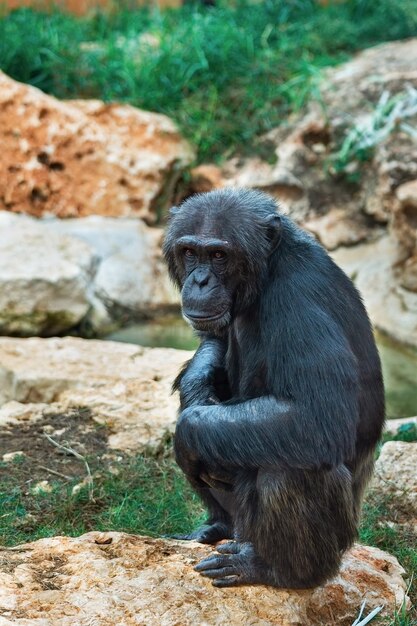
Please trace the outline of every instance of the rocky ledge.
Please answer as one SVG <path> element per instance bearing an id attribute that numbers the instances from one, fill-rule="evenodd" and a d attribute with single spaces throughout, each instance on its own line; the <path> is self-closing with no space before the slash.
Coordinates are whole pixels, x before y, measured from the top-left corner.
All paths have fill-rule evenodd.
<path id="1" fill-rule="evenodd" d="M 395 558 L 378 549 L 358 545 L 345 555 L 339 575 L 320 588 L 298 591 L 257 586 L 218 590 L 193 570 L 193 565 L 211 552 L 211 548 L 200 544 L 165 540 L 124 534 L 92 532 L 77 538 L 61 537 L 43 539 L 11 549 L 0 549 L 0 626 L 89 626 L 96 624 L 111 626 L 118 624 L 125 626 L 158 624 L 165 626 L 214 625 L 289 626 L 351 626 L 362 603 L 366 600 L 365 614 L 384 604 L 383 615 L 390 615 L 407 600 L 402 568 Z"/>
<path id="2" fill-rule="evenodd" d="M 171 385 L 182 364 L 190 357 L 190 352 L 170 349 L 152 349 L 134 345 L 100 341 L 90 341 L 70 337 L 47 339 L 32 338 L 24 339 L 0 338 L 0 429 L 15 429 L 17 425 L 25 426 L 41 421 L 50 414 L 68 416 L 68 426 L 74 409 L 87 409 L 92 421 L 105 425 L 110 434 L 108 441 L 109 447 L 124 450 L 157 452 L 165 443 L 174 430 L 178 401 L 177 397 L 171 394 Z M 42 431 L 36 435 L 42 438 Z"/>

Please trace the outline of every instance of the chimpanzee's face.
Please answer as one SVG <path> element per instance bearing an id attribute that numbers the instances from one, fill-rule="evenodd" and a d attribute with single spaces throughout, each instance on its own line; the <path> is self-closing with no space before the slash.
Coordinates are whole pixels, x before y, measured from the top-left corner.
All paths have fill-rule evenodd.
<path id="1" fill-rule="evenodd" d="M 164 252 L 170 274 L 181 290 L 183 316 L 198 331 L 218 332 L 228 326 L 236 316 L 252 304 L 262 290 L 271 252 L 275 249 L 280 234 L 280 219 L 276 212 L 273 200 L 258 192 L 241 190 L 237 193 L 231 190 L 221 190 L 203 194 L 199 194 L 188 199 L 179 207 L 173 207 L 164 245 Z"/>
<path id="2" fill-rule="evenodd" d="M 229 242 L 221 238 L 204 236 L 204 232 L 198 236 L 192 235 L 186 235 L 179 238 L 175 246 L 175 255 L 178 263 L 183 269 L 183 281 L 181 293 L 183 314 L 187 321 L 197 330 L 214 330 L 222 328 L 230 323 L 232 316 L 233 297 L 235 286 L 231 272 L 233 265 L 233 257 Z"/>

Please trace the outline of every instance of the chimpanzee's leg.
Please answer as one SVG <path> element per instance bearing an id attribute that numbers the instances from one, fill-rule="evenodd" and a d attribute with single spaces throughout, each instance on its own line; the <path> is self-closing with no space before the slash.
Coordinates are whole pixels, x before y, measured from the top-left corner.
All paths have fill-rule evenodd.
<path id="1" fill-rule="evenodd" d="M 210 485 L 203 480 L 197 480 L 191 477 L 187 477 L 194 490 L 199 496 L 206 506 L 208 510 L 208 518 L 205 524 L 190 533 L 173 535 L 172 537 L 177 539 L 198 541 L 200 543 L 213 544 L 223 539 L 229 539 L 233 538 L 233 519 L 234 499 L 232 491 L 217 488 L 213 489 Z M 212 485 L 214 481 L 207 477 Z"/>
<path id="2" fill-rule="evenodd" d="M 316 586 L 337 573 L 343 551 L 351 545 L 356 535 L 356 518 L 353 500 L 351 474 L 344 465 L 330 470 L 306 471 L 285 468 L 267 469 L 239 475 L 235 490 L 236 504 L 235 529 L 237 541 L 219 546 L 218 553 L 205 559 L 195 567 L 198 572 L 213 579 L 214 585 L 222 587 L 244 584 L 267 584 L 279 587 L 304 588 Z"/>

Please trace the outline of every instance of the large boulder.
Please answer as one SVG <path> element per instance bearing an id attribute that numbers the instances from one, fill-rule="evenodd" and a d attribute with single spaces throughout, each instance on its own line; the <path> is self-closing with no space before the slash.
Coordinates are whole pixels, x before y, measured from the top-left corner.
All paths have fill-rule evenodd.
<path id="1" fill-rule="evenodd" d="M 107 216 L 138 216 L 154 224 L 160 213 L 171 203 L 175 184 L 181 172 L 193 159 L 193 150 L 181 136 L 175 124 L 166 116 L 139 110 L 127 105 L 105 104 L 99 101 L 80 101 L 62 102 L 33 87 L 16 82 L 0 71 L 0 209 L 40 216 L 49 214 L 61 217 L 75 217 L 97 214 Z"/>
<path id="2" fill-rule="evenodd" d="M 258 586 L 244 587 L 226 591 L 214 588 L 209 581 L 193 571 L 193 564 L 211 553 L 212 548 L 191 542 L 177 542 L 112 532 L 104 533 L 92 532 L 77 538 L 61 537 L 42 539 L 11 550 L 0 549 L 0 625 L 43 626 L 86 626 L 92 624 L 122 624 L 126 626 L 160 624 L 166 626 L 199 624 L 204 625 L 301 626 L 350 626 L 357 616 L 361 604 L 366 600 L 365 615 L 378 606 L 384 606 L 381 615 L 390 616 L 406 601 L 405 583 L 402 577 L 404 571 L 395 558 L 376 548 L 357 546 L 344 556 L 340 574 L 320 588 L 300 591 Z"/>
<path id="3" fill-rule="evenodd" d="M 108 447 L 126 450 L 156 452 L 162 448 L 174 429 L 179 399 L 171 394 L 171 385 L 181 366 L 190 356 L 189 352 L 170 349 L 152 349 L 128 344 L 70 338 L 41 339 L 37 338 L 22 339 L 0 338 L 0 427 L 7 427 L 39 420 L 48 414 L 70 414 L 72 410 L 82 407 L 88 409 L 92 420 L 108 427 L 110 432 Z M 40 432 L 36 436 L 42 437 L 44 433 Z"/>
<path id="4" fill-rule="evenodd" d="M 0 334 L 56 334 L 74 326 L 86 316 L 90 306 L 88 293 L 90 284 L 95 272 L 95 258 L 90 246 L 79 240 L 40 228 L 35 224 L 21 224 L 16 229 L 7 215 L 0 213 Z"/>
<path id="5" fill-rule="evenodd" d="M 0 211 L 0 333 L 21 336 L 39 335 L 48 336 L 63 332 L 83 322 L 97 331 L 103 331 L 108 327 L 123 321 L 147 318 L 178 309 L 179 297 L 169 279 L 162 258 L 161 249 L 162 229 L 148 227 L 140 220 L 132 218 L 108 218 L 97 216 L 68 220 L 53 218 L 38 219 Z"/>

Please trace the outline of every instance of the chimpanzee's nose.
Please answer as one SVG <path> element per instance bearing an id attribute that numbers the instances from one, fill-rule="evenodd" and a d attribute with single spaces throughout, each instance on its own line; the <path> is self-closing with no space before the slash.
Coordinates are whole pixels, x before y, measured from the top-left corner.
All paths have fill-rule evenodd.
<path id="1" fill-rule="evenodd" d="M 210 277 L 210 273 L 208 269 L 204 268 L 197 268 L 194 272 L 193 276 L 194 280 L 194 281 L 199 287 L 203 287 L 207 285 L 209 281 Z"/>

